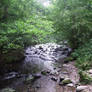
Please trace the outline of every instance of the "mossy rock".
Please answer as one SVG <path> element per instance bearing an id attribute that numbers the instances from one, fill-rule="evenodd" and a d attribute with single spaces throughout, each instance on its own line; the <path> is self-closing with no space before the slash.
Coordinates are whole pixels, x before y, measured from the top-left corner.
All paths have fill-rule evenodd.
<path id="1" fill-rule="evenodd" d="M 14 89 L 10 88 L 4 88 L 6 89 L 2 89 L 1 92 L 16 92 Z"/>
<path id="2" fill-rule="evenodd" d="M 47 71 L 42 71 L 41 74 L 43 75 L 47 75 Z"/>
<path id="3" fill-rule="evenodd" d="M 61 83 L 64 85 L 67 84 L 72 83 L 71 79 L 69 78 L 64 79 Z"/>

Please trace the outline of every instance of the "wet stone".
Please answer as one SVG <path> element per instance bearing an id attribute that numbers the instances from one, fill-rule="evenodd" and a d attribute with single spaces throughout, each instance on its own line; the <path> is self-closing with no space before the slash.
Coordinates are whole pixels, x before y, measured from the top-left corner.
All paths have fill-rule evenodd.
<path id="1" fill-rule="evenodd" d="M 41 88 L 41 86 L 40 85 L 36 85 L 36 88 Z"/>
<path id="2" fill-rule="evenodd" d="M 88 73 L 91 74 L 92 74 L 92 69 L 88 70 Z"/>
<path id="3" fill-rule="evenodd" d="M 16 92 L 14 89 L 10 88 L 5 88 L 0 91 L 2 92 Z"/>
<path id="4" fill-rule="evenodd" d="M 74 87 L 76 86 L 72 83 L 66 85 L 69 87 Z"/>
<path id="5" fill-rule="evenodd" d="M 33 74 L 33 77 L 36 79 L 41 78 L 43 76 L 39 73 L 35 74 Z"/>
<path id="6" fill-rule="evenodd" d="M 13 72 L 5 74 L 4 79 L 5 80 L 7 80 L 15 78 L 18 76 L 21 76 L 19 74 L 15 72 Z"/>
<path id="7" fill-rule="evenodd" d="M 26 78 L 25 78 L 24 82 L 25 84 L 29 84 L 34 81 L 34 77 L 31 75 L 30 75 Z"/>
<path id="8" fill-rule="evenodd" d="M 42 76 L 43 75 L 47 75 L 48 72 L 46 70 L 42 70 L 44 71 L 41 71 Z"/>
<path id="9" fill-rule="evenodd" d="M 87 86 L 79 86 L 76 88 L 77 92 L 80 92 L 88 88 Z"/>
<path id="10" fill-rule="evenodd" d="M 59 82 L 62 82 L 65 78 L 65 77 L 61 75 L 59 79 Z"/>
<path id="11" fill-rule="evenodd" d="M 58 78 L 53 76 L 51 78 L 53 81 L 57 81 L 58 79 Z"/>
<path id="12" fill-rule="evenodd" d="M 66 78 L 60 83 L 64 85 L 71 83 L 72 83 L 71 79 L 70 78 Z"/>

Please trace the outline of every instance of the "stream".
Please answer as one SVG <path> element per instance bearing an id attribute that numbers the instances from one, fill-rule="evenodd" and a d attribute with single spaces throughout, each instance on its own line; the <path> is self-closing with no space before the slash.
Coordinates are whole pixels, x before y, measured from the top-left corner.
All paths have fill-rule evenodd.
<path id="1" fill-rule="evenodd" d="M 58 80 L 62 73 L 62 76 L 67 77 L 67 73 L 64 69 L 63 65 L 64 61 L 64 58 L 68 57 L 68 56 L 71 52 L 71 48 L 70 48 L 65 45 L 60 45 L 53 43 L 48 43 L 46 44 L 41 44 L 33 46 L 29 46 L 29 47 L 25 49 L 25 54 L 24 52 L 25 58 L 19 66 L 18 64 L 18 70 L 7 73 L 2 76 L 0 76 L 0 89 L 3 90 L 1 89 L 7 88 L 11 88 L 16 90 L 16 92 L 63 92 L 59 90 L 64 90 L 64 88 L 63 88 L 58 85 L 59 81 L 60 80 Z M 75 92 L 75 91 L 75 88 L 69 88 L 70 90 L 74 90 L 74 91 L 69 91 L 70 92 Z M 34 79 L 31 83 L 30 81 L 33 77 Z M 76 81 L 73 82 L 79 81 L 78 80 L 78 76 Z M 64 91 L 64 92 L 68 92 L 68 91 Z M 74 74 L 77 76 L 79 75 Z M 65 89 L 69 90 L 66 88 L 65 88 Z M 9 92 L 11 92 L 10 90 Z M 55 82 L 56 81 L 58 82 Z M 0 91 L 1 92 L 3 91 Z"/>

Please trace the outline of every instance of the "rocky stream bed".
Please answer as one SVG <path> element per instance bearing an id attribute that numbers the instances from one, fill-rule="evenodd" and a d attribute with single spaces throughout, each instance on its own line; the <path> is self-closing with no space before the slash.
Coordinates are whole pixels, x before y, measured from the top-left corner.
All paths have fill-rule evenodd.
<path id="1" fill-rule="evenodd" d="M 65 58 L 67 58 L 71 52 L 72 51 L 71 48 L 70 48 L 65 45 L 58 45 L 54 43 L 49 43 L 45 44 L 42 44 L 28 47 L 25 51 L 25 60 L 18 66 L 18 70 L 17 71 L 13 71 L 5 74 L 6 75 L 0 76 L 0 92 L 92 92 L 92 86 L 90 85 L 81 85 L 80 82 L 80 76 L 79 76 L 77 68 L 75 66 L 75 62 L 73 61 L 66 61 Z"/>

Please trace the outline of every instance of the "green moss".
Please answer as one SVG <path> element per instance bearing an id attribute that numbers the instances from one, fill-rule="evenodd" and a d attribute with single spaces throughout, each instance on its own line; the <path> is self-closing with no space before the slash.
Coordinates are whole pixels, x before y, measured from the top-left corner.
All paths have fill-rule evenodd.
<path id="1" fill-rule="evenodd" d="M 62 84 L 68 84 L 73 82 L 68 78 L 64 80 L 63 79 Z"/>
<path id="2" fill-rule="evenodd" d="M 63 60 L 65 61 L 72 61 L 73 59 L 73 57 L 68 57 Z"/>
<path id="3" fill-rule="evenodd" d="M 46 71 L 42 71 L 41 74 L 46 75 L 47 75 L 47 72 Z"/>

